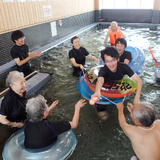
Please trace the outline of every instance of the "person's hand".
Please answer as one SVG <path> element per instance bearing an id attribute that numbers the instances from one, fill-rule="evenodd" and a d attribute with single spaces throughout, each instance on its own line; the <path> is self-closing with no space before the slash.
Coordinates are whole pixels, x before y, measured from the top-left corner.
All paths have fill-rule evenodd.
<path id="1" fill-rule="evenodd" d="M 76 103 L 75 108 L 81 108 L 86 104 L 85 99 L 82 99 L 80 100 Z"/>
<path id="2" fill-rule="evenodd" d="M 104 44 L 106 44 L 106 40 L 105 39 Z"/>
<path id="3" fill-rule="evenodd" d="M 51 110 L 55 109 L 57 106 L 59 102 L 59 100 L 57 100 L 53 102 L 50 106 Z"/>
<path id="4" fill-rule="evenodd" d="M 17 127 L 17 128 L 21 128 L 25 125 L 21 122 L 12 122 L 11 125 L 12 128 Z"/>
<path id="5" fill-rule="evenodd" d="M 116 103 L 117 110 L 118 109 L 124 109 L 123 101 L 119 103 Z"/>
<path id="6" fill-rule="evenodd" d="M 97 58 L 95 58 L 94 61 L 97 62 L 100 60 Z"/>
<path id="7" fill-rule="evenodd" d="M 39 57 L 43 54 L 41 52 L 37 51 L 36 53 L 35 51 L 35 56 L 38 57 Z"/>
<path id="8" fill-rule="evenodd" d="M 101 94 L 95 92 L 92 96 L 91 94 L 91 98 L 97 97 L 99 100 L 101 96 Z"/>
<path id="9" fill-rule="evenodd" d="M 83 65 L 81 64 L 80 63 L 80 68 L 83 69 L 85 69 Z"/>
<path id="10" fill-rule="evenodd" d="M 36 54 L 34 53 L 30 53 L 29 56 L 30 59 L 32 59 L 36 57 Z"/>
<path id="11" fill-rule="evenodd" d="M 127 103 L 127 108 L 130 113 L 132 111 L 130 110 L 134 107 L 132 103 Z"/>

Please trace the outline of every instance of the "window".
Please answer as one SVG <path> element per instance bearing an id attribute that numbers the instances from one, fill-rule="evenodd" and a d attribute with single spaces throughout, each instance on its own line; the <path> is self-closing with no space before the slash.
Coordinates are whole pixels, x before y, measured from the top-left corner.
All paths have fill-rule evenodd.
<path id="1" fill-rule="evenodd" d="M 103 2 L 102 1 L 103 5 L 103 9 L 153 9 L 153 4 L 154 0 L 102 0 Z"/>

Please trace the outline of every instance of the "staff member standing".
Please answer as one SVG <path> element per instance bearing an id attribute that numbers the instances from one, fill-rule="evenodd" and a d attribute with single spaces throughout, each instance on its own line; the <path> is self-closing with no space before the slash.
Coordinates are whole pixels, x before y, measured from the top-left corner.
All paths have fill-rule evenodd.
<path id="1" fill-rule="evenodd" d="M 73 48 L 73 49 L 69 51 L 69 57 L 71 62 L 73 66 L 73 75 L 75 76 L 79 76 L 82 69 L 84 69 L 85 61 L 85 56 L 89 56 L 88 57 L 96 62 L 100 59 L 98 59 L 96 58 L 90 54 L 89 53 L 84 47 L 81 47 L 80 39 L 79 38 L 75 36 L 75 37 L 72 38 L 71 41 Z"/>

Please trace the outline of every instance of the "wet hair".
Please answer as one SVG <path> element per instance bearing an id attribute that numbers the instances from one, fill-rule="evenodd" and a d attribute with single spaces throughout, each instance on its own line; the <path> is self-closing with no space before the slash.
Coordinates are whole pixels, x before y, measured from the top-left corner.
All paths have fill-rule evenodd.
<path id="1" fill-rule="evenodd" d="M 127 46 L 127 41 L 123 38 L 118 38 L 117 40 L 116 38 L 115 47 L 116 45 L 116 44 L 120 42 L 120 43 L 125 45 L 125 49 Z"/>
<path id="2" fill-rule="evenodd" d="M 21 77 L 23 76 L 24 78 L 24 74 L 21 72 L 15 71 L 11 71 L 8 75 L 6 79 L 6 86 L 9 87 L 11 83 L 12 86 L 14 83 L 15 82 Z"/>
<path id="3" fill-rule="evenodd" d="M 30 121 L 35 122 L 41 121 L 43 118 L 44 111 L 46 111 L 48 107 L 48 104 L 47 106 L 46 101 L 44 97 L 40 95 L 39 96 L 29 99 L 26 105 L 26 111 L 28 114 L 30 118 Z"/>
<path id="4" fill-rule="evenodd" d="M 105 62 L 104 56 L 105 54 L 114 58 L 118 59 L 119 58 L 119 54 L 116 48 L 114 47 L 106 47 L 105 49 L 101 51 L 101 57 L 104 62 Z"/>
<path id="5" fill-rule="evenodd" d="M 18 30 L 17 30 L 13 32 L 11 36 L 12 41 L 15 43 L 15 40 L 19 40 L 17 39 L 24 37 L 24 33 L 22 31 Z"/>
<path id="6" fill-rule="evenodd" d="M 154 106 L 150 103 L 148 102 L 140 102 L 136 105 L 138 106 L 133 110 L 133 115 L 134 119 L 140 120 L 139 121 L 142 125 L 142 126 L 146 127 L 150 127 L 153 123 L 155 120 L 156 114 Z"/>
<path id="7" fill-rule="evenodd" d="M 75 36 L 71 38 L 71 42 L 73 45 L 73 41 L 78 38 L 79 40 L 79 37 Z"/>

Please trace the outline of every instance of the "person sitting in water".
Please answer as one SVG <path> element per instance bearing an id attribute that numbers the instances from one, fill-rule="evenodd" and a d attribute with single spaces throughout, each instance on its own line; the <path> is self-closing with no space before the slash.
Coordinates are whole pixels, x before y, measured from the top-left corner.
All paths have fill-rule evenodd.
<path id="1" fill-rule="evenodd" d="M 85 56 L 89 56 L 88 57 L 96 62 L 100 59 L 96 58 L 90 54 L 89 53 L 84 47 L 81 47 L 80 39 L 79 38 L 75 36 L 75 37 L 72 38 L 71 41 L 73 48 L 73 49 L 69 51 L 69 57 L 71 62 L 73 66 L 73 75 L 78 76 L 79 76 L 82 69 L 84 69 L 85 61 Z"/>
<path id="2" fill-rule="evenodd" d="M 18 30 L 12 33 L 11 38 L 12 40 L 15 44 L 12 48 L 10 52 L 12 57 L 16 63 L 17 65 L 17 69 L 19 72 L 23 72 L 24 74 L 24 76 L 26 76 L 32 72 L 34 71 L 31 67 L 28 61 L 36 57 L 37 57 L 41 56 L 41 52 L 29 53 L 29 49 L 27 45 L 25 44 L 24 43 L 24 38 L 25 40 L 24 33 L 22 31 Z"/>
<path id="3" fill-rule="evenodd" d="M 120 55 L 120 59 L 118 60 L 121 62 L 125 62 L 123 63 L 129 64 L 131 60 L 131 53 L 129 51 L 125 51 L 126 46 L 127 48 L 127 43 L 125 39 L 123 38 L 118 38 L 115 43 L 115 46 L 117 50 Z"/>
<path id="4" fill-rule="evenodd" d="M 138 103 L 140 100 L 140 95 L 142 87 L 142 80 L 138 77 L 136 73 L 134 73 L 130 67 L 126 64 L 121 62 L 119 62 L 119 54 L 116 48 L 112 47 L 108 47 L 101 51 L 101 57 L 103 60 L 105 65 L 100 70 L 98 75 L 98 79 L 97 79 L 95 92 L 91 97 L 91 98 L 98 97 L 99 100 L 101 95 L 100 92 L 100 91 L 106 79 L 111 80 L 121 80 L 125 74 L 126 75 L 127 75 L 137 82 L 137 87 L 136 94 L 134 100 L 134 104 Z"/>
<path id="5" fill-rule="evenodd" d="M 5 95 L 2 101 L 0 108 L 0 123 L 13 127 L 17 127 L 19 128 L 23 127 L 23 122 L 26 118 L 27 114 L 25 110 L 27 101 L 25 88 L 26 86 L 26 81 L 24 78 L 24 74 L 21 72 L 15 71 L 11 71 L 8 75 L 6 80 L 6 84 L 9 89 Z"/>
<path id="6" fill-rule="evenodd" d="M 121 38 L 119 37 L 126 38 L 122 31 L 121 30 L 120 25 L 119 27 L 116 21 L 112 21 L 111 25 L 108 29 L 108 31 L 104 41 L 104 43 L 106 43 L 108 39 L 109 36 L 110 38 L 111 47 L 112 46 L 116 45 L 115 44 L 116 39 Z"/>
<path id="7" fill-rule="evenodd" d="M 137 157 L 141 160 L 160 160 L 160 120 L 155 120 L 156 113 L 154 107 L 151 103 L 147 102 L 140 102 L 134 105 L 130 103 L 127 104 L 127 107 L 130 113 L 130 116 L 135 125 L 131 125 L 127 123 L 123 112 L 124 108 L 123 102 L 116 104 L 118 111 L 118 117 L 119 123 L 121 127 L 124 132 L 128 137 L 130 140 L 134 151 Z M 130 159 L 138 160 L 134 155 L 134 159 L 133 157 Z"/>
<path id="8" fill-rule="evenodd" d="M 58 135 L 70 129 L 76 128 L 78 124 L 79 119 L 80 109 L 86 104 L 85 100 L 82 99 L 77 102 L 75 106 L 75 110 L 73 118 L 71 122 L 65 121 L 49 121 L 45 120 L 48 115 L 56 106 L 59 102 L 58 100 L 53 102 L 50 106 L 50 107 L 47 106 L 46 101 L 43 96 L 40 95 L 38 96 L 27 101 L 26 110 L 30 118 L 30 120 L 26 122 L 25 126 L 24 127 L 25 140 L 24 141 L 24 146 L 29 149 L 36 149 L 40 148 L 45 147 L 52 144 L 56 141 Z"/>

